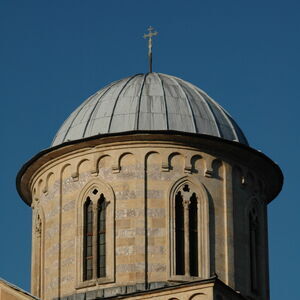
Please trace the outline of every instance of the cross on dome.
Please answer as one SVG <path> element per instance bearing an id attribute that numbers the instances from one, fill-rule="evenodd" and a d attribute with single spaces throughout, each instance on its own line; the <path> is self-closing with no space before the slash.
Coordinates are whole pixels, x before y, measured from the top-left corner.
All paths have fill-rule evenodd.
<path id="1" fill-rule="evenodd" d="M 149 71 L 151 74 L 152 70 L 152 37 L 158 35 L 158 33 L 157 31 L 153 32 L 154 28 L 151 26 L 149 26 L 147 30 L 150 32 L 148 34 L 143 34 L 144 39 L 148 38 L 148 53 L 149 67 Z"/>

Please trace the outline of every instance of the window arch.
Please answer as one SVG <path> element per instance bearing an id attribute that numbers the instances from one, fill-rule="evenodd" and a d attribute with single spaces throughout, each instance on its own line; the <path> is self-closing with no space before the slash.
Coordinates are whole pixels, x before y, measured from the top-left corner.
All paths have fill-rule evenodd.
<path id="1" fill-rule="evenodd" d="M 102 278 L 106 276 L 106 200 L 104 194 L 99 192 L 99 189 L 93 188 L 90 194 L 86 200 L 83 208 L 84 220 L 83 254 L 83 280 L 90 280 L 94 278 Z"/>
<path id="2" fill-rule="evenodd" d="M 110 282 L 114 280 L 114 255 L 113 251 L 107 251 L 107 249 L 114 249 L 114 220 L 113 216 L 114 212 L 114 195 L 112 190 L 108 185 L 104 184 L 98 180 L 92 180 L 83 190 L 79 196 L 78 205 L 78 216 L 77 220 L 80 231 L 78 236 L 77 259 L 78 257 L 77 288 L 95 285 L 99 283 Z"/>
<path id="3" fill-rule="evenodd" d="M 210 276 L 209 239 L 209 206 L 207 193 L 203 185 L 195 182 L 190 178 L 183 178 L 172 187 L 170 193 L 170 238 L 171 242 L 170 246 L 171 268 L 171 276 L 185 278 L 196 277 L 204 278 Z"/>

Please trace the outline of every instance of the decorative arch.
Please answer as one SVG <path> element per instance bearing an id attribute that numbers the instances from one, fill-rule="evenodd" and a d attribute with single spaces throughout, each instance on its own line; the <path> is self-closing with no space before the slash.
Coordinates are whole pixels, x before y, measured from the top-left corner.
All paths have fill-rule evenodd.
<path id="1" fill-rule="evenodd" d="M 145 171 L 146 170 L 148 176 L 154 172 L 155 173 L 157 172 L 156 168 L 160 168 L 162 164 L 162 160 L 163 160 L 161 153 L 160 153 L 157 151 L 148 151 L 144 156 Z"/>
<path id="2" fill-rule="evenodd" d="M 114 214 L 115 198 L 113 190 L 110 185 L 97 178 L 90 181 L 82 188 L 77 200 L 77 239 L 76 255 L 77 259 L 77 286 L 80 287 L 90 286 L 102 283 L 110 282 L 114 280 L 114 255 L 113 251 L 107 251 L 107 249 L 114 249 Z"/>
<path id="3" fill-rule="evenodd" d="M 46 177 L 44 189 L 43 187 L 43 193 L 47 193 L 49 188 L 49 186 L 53 185 L 54 183 L 54 174 L 53 172 L 49 172 Z"/>
<path id="4" fill-rule="evenodd" d="M 177 161 L 178 166 L 182 171 L 184 170 L 185 162 L 185 158 L 183 154 L 179 152 L 173 152 L 168 155 L 168 164 L 169 170 L 173 170 L 176 164 L 176 159 Z"/>
<path id="5" fill-rule="evenodd" d="M 101 168 L 100 165 L 102 162 L 103 161 L 109 158 L 110 159 L 112 159 L 110 155 L 106 154 L 103 154 L 99 156 L 95 161 L 94 170 L 92 170 L 92 173 L 97 174 L 99 174 Z"/>
<path id="6" fill-rule="evenodd" d="M 212 161 L 212 165 L 213 177 L 218 179 L 222 179 L 223 177 L 222 171 L 223 163 L 221 159 L 215 159 Z"/>
<path id="7" fill-rule="evenodd" d="M 197 294 L 193 294 L 189 299 L 190 300 L 205 300 L 203 299 L 207 298 L 207 294 L 201 293 L 195 293 Z"/>
<path id="8" fill-rule="evenodd" d="M 204 172 L 204 160 L 202 156 L 198 154 L 191 156 L 191 166 L 192 172 L 197 173 Z"/>
<path id="9" fill-rule="evenodd" d="M 72 165 L 69 163 L 67 163 L 63 165 L 60 172 L 62 180 L 64 180 L 70 177 L 71 177 L 72 173 Z"/>
<path id="10" fill-rule="evenodd" d="M 44 181 L 43 179 L 39 179 L 39 180 L 37 184 L 37 198 L 39 199 L 41 198 L 43 189 Z"/>
<path id="11" fill-rule="evenodd" d="M 89 171 L 91 168 L 91 160 L 87 158 L 84 158 L 80 160 L 74 165 L 74 171 L 71 175 L 73 179 L 73 180 L 77 181 L 81 173 L 80 171 L 80 167 L 81 169 L 85 164 L 89 166 L 88 167 Z"/>
<path id="12" fill-rule="evenodd" d="M 170 267 L 171 278 L 184 279 L 189 280 L 192 278 L 207 278 L 210 274 L 210 256 L 209 233 L 209 201 L 207 192 L 203 184 L 199 182 L 190 176 L 184 176 L 176 181 L 169 190 L 169 214 L 170 226 L 169 230 L 170 234 L 170 256 L 171 260 Z"/>
<path id="13" fill-rule="evenodd" d="M 131 152 L 121 152 L 123 153 L 119 153 L 114 159 L 112 166 L 112 172 L 115 173 L 119 173 L 121 171 L 122 165 L 122 163 L 123 165 L 125 160 L 126 162 L 126 157 L 134 157 L 134 154 Z"/>

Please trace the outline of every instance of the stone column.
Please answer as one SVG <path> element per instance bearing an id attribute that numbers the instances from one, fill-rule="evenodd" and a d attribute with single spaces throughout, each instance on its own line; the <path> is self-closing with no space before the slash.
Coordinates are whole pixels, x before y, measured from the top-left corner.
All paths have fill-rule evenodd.
<path id="1" fill-rule="evenodd" d="M 96 200 L 94 199 L 92 203 L 93 203 L 92 209 L 93 211 L 93 233 L 92 244 L 92 248 L 93 262 L 92 260 L 93 268 L 92 277 L 93 279 L 97 278 L 97 258 L 98 260 L 97 253 L 97 246 L 98 228 L 98 204 Z"/>

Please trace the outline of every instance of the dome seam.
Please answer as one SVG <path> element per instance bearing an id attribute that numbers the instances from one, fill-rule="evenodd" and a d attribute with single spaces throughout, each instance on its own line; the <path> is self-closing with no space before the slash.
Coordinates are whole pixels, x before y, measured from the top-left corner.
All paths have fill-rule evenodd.
<path id="1" fill-rule="evenodd" d="M 129 77 L 129 78 L 121 89 L 120 92 L 119 92 L 114 104 L 113 108 L 111 112 L 110 121 L 108 127 L 108 131 L 107 129 L 108 133 L 109 133 L 111 129 L 112 120 L 114 116 L 114 113 L 117 103 L 122 92 L 130 81 L 140 75 L 141 74 L 136 74 L 136 75 Z"/>
<path id="2" fill-rule="evenodd" d="M 170 78 L 173 80 L 183 93 L 186 99 L 186 102 L 191 114 L 193 122 L 194 128 L 194 132 L 197 133 L 198 133 L 198 127 L 195 120 L 195 116 L 191 106 L 191 104 L 188 96 L 184 90 L 181 84 L 176 80 L 172 77 Z"/>
<path id="3" fill-rule="evenodd" d="M 141 85 L 141 87 L 138 101 L 138 105 L 136 117 L 135 124 L 135 129 L 138 130 L 139 126 L 139 122 L 140 110 L 142 94 L 144 86 L 146 80 L 146 76 L 147 77 L 149 73 L 145 73 L 147 74 L 144 74 L 143 81 Z"/>
<path id="4" fill-rule="evenodd" d="M 96 109 L 102 98 L 110 89 L 121 81 L 120 79 L 119 81 L 117 81 L 108 86 L 106 90 L 101 94 L 96 103 L 94 106 L 94 107 L 91 112 L 83 132 L 82 137 L 85 137 L 85 134 L 87 129 L 90 124 L 91 119 L 93 114 Z"/>
<path id="5" fill-rule="evenodd" d="M 155 73 L 159 79 L 160 80 L 161 86 L 163 93 L 163 98 L 165 107 L 165 111 L 166 123 L 167 130 L 169 130 L 169 125 L 168 110 L 167 104 L 165 91 L 164 86 L 163 80 L 162 79 L 159 73 Z"/>

